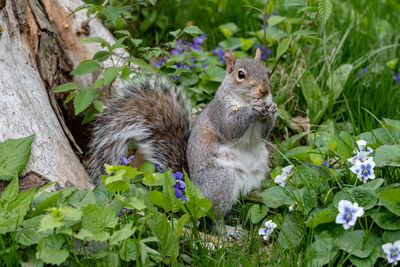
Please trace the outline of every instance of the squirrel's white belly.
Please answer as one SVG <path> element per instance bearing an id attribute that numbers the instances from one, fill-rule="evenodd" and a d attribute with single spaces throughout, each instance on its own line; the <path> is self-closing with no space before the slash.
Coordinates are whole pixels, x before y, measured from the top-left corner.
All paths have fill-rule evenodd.
<path id="1" fill-rule="evenodd" d="M 235 177 L 233 177 L 233 199 L 239 198 L 240 194 L 247 195 L 252 190 L 259 187 L 262 179 L 265 179 L 267 171 L 269 171 L 268 162 L 269 153 L 265 144 L 260 137 L 262 128 L 261 124 L 257 122 L 250 127 L 241 138 L 240 138 L 233 144 L 225 146 L 219 150 L 221 156 L 218 160 L 220 164 L 229 168 L 235 172 Z"/>

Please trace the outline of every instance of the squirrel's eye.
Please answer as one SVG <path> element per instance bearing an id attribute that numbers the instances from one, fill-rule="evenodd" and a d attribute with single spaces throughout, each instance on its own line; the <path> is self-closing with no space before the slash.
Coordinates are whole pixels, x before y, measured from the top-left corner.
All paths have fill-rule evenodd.
<path id="1" fill-rule="evenodd" d="M 237 76 L 239 80 L 243 80 L 245 78 L 245 74 L 241 69 L 240 71 L 239 69 L 238 74 Z"/>

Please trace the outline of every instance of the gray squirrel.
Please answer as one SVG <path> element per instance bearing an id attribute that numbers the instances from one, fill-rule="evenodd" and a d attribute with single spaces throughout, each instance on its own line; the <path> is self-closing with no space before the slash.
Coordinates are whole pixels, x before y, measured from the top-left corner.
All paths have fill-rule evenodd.
<path id="1" fill-rule="evenodd" d="M 161 166 L 165 166 L 174 171 L 187 171 L 191 180 L 212 203 L 214 211 L 225 216 L 240 195 L 246 195 L 252 190 L 259 187 L 261 182 L 269 171 L 268 162 L 269 154 L 264 141 L 274 125 L 277 108 L 270 93 L 269 70 L 260 62 L 261 50 L 257 49 L 255 58 L 236 59 L 231 51 L 227 49 L 224 56 L 227 67 L 226 75 L 212 101 L 204 108 L 190 129 L 191 107 L 181 87 L 176 87 L 165 78 L 158 76 L 151 78 L 141 78 L 129 85 L 122 94 L 106 103 L 106 111 L 98 116 L 94 126 L 89 147 L 89 171 L 94 182 L 99 183 L 99 177 L 103 172 L 103 163 L 118 164 L 120 157 L 127 156 L 130 139 L 134 139 L 138 148 L 135 161 L 148 160 Z"/>

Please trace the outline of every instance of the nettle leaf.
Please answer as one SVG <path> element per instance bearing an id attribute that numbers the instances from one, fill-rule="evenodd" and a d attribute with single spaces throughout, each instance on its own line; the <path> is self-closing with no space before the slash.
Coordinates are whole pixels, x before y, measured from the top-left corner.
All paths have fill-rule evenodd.
<path id="1" fill-rule="evenodd" d="M 326 22 L 330 16 L 332 11 L 332 4 L 330 0 L 319 0 L 318 3 L 318 12 L 322 18 L 324 22 L 325 24 Z"/>
<path id="2" fill-rule="evenodd" d="M 183 29 L 183 32 L 187 33 L 193 36 L 202 34 L 203 32 L 196 26 L 188 26 Z"/>
<path id="3" fill-rule="evenodd" d="M 103 44 L 103 45 L 107 44 L 107 41 L 100 37 L 89 37 L 81 41 L 82 44 L 95 43 Z"/>
<path id="4" fill-rule="evenodd" d="M 91 104 L 98 93 L 96 89 L 92 88 L 85 88 L 85 90 L 80 90 L 82 91 L 77 92 L 74 100 L 74 105 L 75 115 L 77 115 L 83 111 Z"/>
<path id="5" fill-rule="evenodd" d="M 376 149 L 374 158 L 376 165 L 376 167 L 382 167 L 386 166 L 395 167 L 400 167 L 400 145 L 384 145 L 382 146 L 381 146 Z"/>
<path id="6" fill-rule="evenodd" d="M 322 266 L 334 261 L 338 251 L 338 247 L 337 243 L 335 239 L 330 237 L 325 237 L 327 238 L 322 238 L 315 241 L 308 247 L 306 253 L 307 257 L 311 262 L 313 267 L 314 266 Z"/>
<path id="7" fill-rule="evenodd" d="M 2 193 L 0 197 L 0 200 L 5 202 L 6 203 L 13 201 L 17 197 L 19 188 L 18 185 L 18 179 L 19 179 L 17 175 L 15 175 L 14 179 L 11 181 Z"/>
<path id="8" fill-rule="evenodd" d="M 165 202 L 166 211 L 171 211 L 176 212 L 180 210 L 180 202 L 176 197 L 174 188 L 170 180 L 167 176 L 166 171 L 165 174 L 165 179 L 163 189 L 162 195 L 163 193 L 163 199 Z"/>
<path id="9" fill-rule="evenodd" d="M 76 83 L 70 82 L 69 83 L 65 83 L 58 86 L 53 89 L 53 92 L 56 93 L 63 92 L 71 90 L 78 89 L 79 87 Z"/>
<path id="10" fill-rule="evenodd" d="M 311 216 L 307 219 L 306 224 L 307 227 L 314 228 L 321 224 L 328 223 L 334 221 L 338 212 L 336 208 L 330 207 L 332 208 L 326 208 L 321 210 L 315 214 L 309 215 Z"/>
<path id="11" fill-rule="evenodd" d="M 277 58 L 281 57 L 288 49 L 290 45 L 291 41 L 291 39 L 290 38 L 286 38 L 281 41 L 282 42 L 278 45 L 277 52 Z"/>
<path id="12" fill-rule="evenodd" d="M 398 216 L 400 216 L 400 187 L 396 187 L 398 188 L 390 188 L 386 190 L 382 191 L 378 193 L 378 197 L 382 205 L 384 206 L 390 211 Z"/>
<path id="13" fill-rule="evenodd" d="M 114 212 L 110 209 L 104 206 L 98 206 L 93 204 L 89 204 L 88 206 L 82 208 L 82 228 L 88 232 L 84 234 L 90 233 L 90 237 L 98 241 L 103 241 L 109 238 L 110 235 L 106 228 L 114 228 L 118 221 L 118 218 Z"/>
<path id="14" fill-rule="evenodd" d="M 81 190 L 73 193 L 68 199 L 68 204 L 76 208 L 79 208 L 87 206 L 89 204 L 96 204 L 96 200 L 95 195 L 92 190 Z"/>
<path id="15" fill-rule="evenodd" d="M 59 265 L 65 261 L 68 257 L 69 256 L 69 252 L 65 249 L 61 249 L 61 248 L 65 242 L 65 238 L 61 235 L 59 234 L 57 235 L 51 235 L 43 238 L 39 243 L 37 247 L 37 250 L 36 257 L 44 262 L 48 264 L 54 264 Z"/>
<path id="16" fill-rule="evenodd" d="M 171 227 L 166 216 L 166 215 L 160 213 L 153 216 L 151 216 L 148 223 L 154 235 L 156 236 L 160 243 L 159 247 L 159 251 L 164 255 L 168 255 L 176 260 L 179 254 L 179 239 L 175 232 Z"/>
<path id="17" fill-rule="evenodd" d="M 365 258 L 369 256 L 372 252 L 375 246 L 374 238 L 371 234 L 367 236 L 365 234 L 362 230 L 356 230 L 352 231 L 347 231 L 343 232 L 339 239 L 339 245 L 340 249 L 345 251 L 354 256 L 361 258 Z"/>
<path id="18" fill-rule="evenodd" d="M 23 170 L 28 162 L 30 155 L 31 147 L 35 134 L 27 137 L 16 139 L 8 139 L 7 141 L 0 143 L 0 180 L 11 180 L 16 174 L 19 175 Z"/>
<path id="19" fill-rule="evenodd" d="M 139 211 L 144 210 L 146 207 L 144 200 L 138 198 L 134 196 L 130 197 L 126 199 L 123 197 L 119 195 L 116 195 L 116 198 L 126 207 L 130 209 L 135 209 Z"/>
<path id="20" fill-rule="evenodd" d="M 175 37 L 177 37 L 179 33 L 181 33 L 182 30 L 181 29 L 177 29 L 177 30 L 169 32 L 169 34 L 170 34 Z"/>
<path id="21" fill-rule="evenodd" d="M 98 51 L 93 57 L 93 59 L 98 61 L 101 62 L 105 61 L 106 60 L 110 57 L 110 52 L 108 51 Z"/>
<path id="22" fill-rule="evenodd" d="M 254 204 L 256 205 L 252 205 L 252 206 L 249 210 L 247 216 L 253 224 L 257 224 L 258 223 L 263 219 L 264 219 L 268 212 L 268 207 L 263 205 L 263 206 L 258 205 L 260 204 Z"/>
<path id="23" fill-rule="evenodd" d="M 278 236 L 278 243 L 282 248 L 287 249 L 295 248 L 299 245 L 302 240 L 304 236 L 302 229 L 300 228 L 300 224 L 297 220 L 295 215 L 291 214 L 287 214 L 282 224 L 281 229 Z"/>
<path id="24" fill-rule="evenodd" d="M 107 85 L 111 83 L 115 79 L 118 74 L 118 73 L 122 71 L 122 67 L 107 67 L 109 68 L 105 68 L 104 73 L 104 85 Z"/>
<path id="25" fill-rule="evenodd" d="M 93 60 L 86 60 L 84 61 L 83 61 L 69 74 L 74 75 L 82 75 L 88 73 L 92 71 L 100 68 L 100 64 L 97 61 Z"/>

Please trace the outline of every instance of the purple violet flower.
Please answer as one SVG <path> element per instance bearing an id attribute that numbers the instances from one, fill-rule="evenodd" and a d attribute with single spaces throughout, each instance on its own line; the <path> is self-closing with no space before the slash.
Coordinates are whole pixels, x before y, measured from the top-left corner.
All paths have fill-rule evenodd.
<path id="1" fill-rule="evenodd" d="M 225 62 L 224 59 L 224 52 L 220 46 L 215 47 L 213 50 L 210 51 L 214 54 L 218 56 L 219 56 L 219 58 L 221 62 Z"/>
<path id="2" fill-rule="evenodd" d="M 162 173 L 166 170 L 159 165 L 160 164 L 155 164 L 156 167 L 159 173 Z"/>
<path id="3" fill-rule="evenodd" d="M 322 163 L 323 166 L 327 166 L 327 161 L 325 159 Z"/>
<path id="4" fill-rule="evenodd" d="M 204 40 L 206 37 L 206 33 L 204 33 L 200 36 L 198 36 L 193 38 L 193 42 L 194 44 L 198 44 L 198 45 L 202 44 Z"/>
<path id="5" fill-rule="evenodd" d="M 176 180 L 182 180 L 183 176 L 184 176 L 182 172 L 178 171 L 174 173 L 173 172 L 173 176 L 174 176 Z"/>
<path id="6" fill-rule="evenodd" d="M 179 74 L 175 74 L 177 75 L 173 75 L 172 78 L 171 76 L 172 80 L 176 80 L 179 79 L 180 75 Z"/>
<path id="7" fill-rule="evenodd" d="M 120 158 L 120 160 L 122 164 L 123 165 L 125 165 L 129 163 L 127 162 L 132 163 L 133 163 L 133 159 L 136 157 L 133 155 L 131 155 L 131 156 L 127 158 L 123 157 Z"/>
<path id="8" fill-rule="evenodd" d="M 122 208 L 118 213 L 117 216 L 120 217 L 121 217 L 122 213 L 122 212 L 127 213 L 131 213 L 131 210 L 126 208 Z"/>
<path id="9" fill-rule="evenodd" d="M 164 56 L 165 57 L 163 57 L 153 65 L 158 68 L 159 68 L 165 63 L 168 58 Z"/>
<path id="10" fill-rule="evenodd" d="M 313 167 L 314 169 L 318 169 L 319 167 L 318 166 L 314 164 Z"/>
<path id="11" fill-rule="evenodd" d="M 393 72 L 393 79 L 395 83 L 399 83 L 400 81 L 400 73 Z"/>

